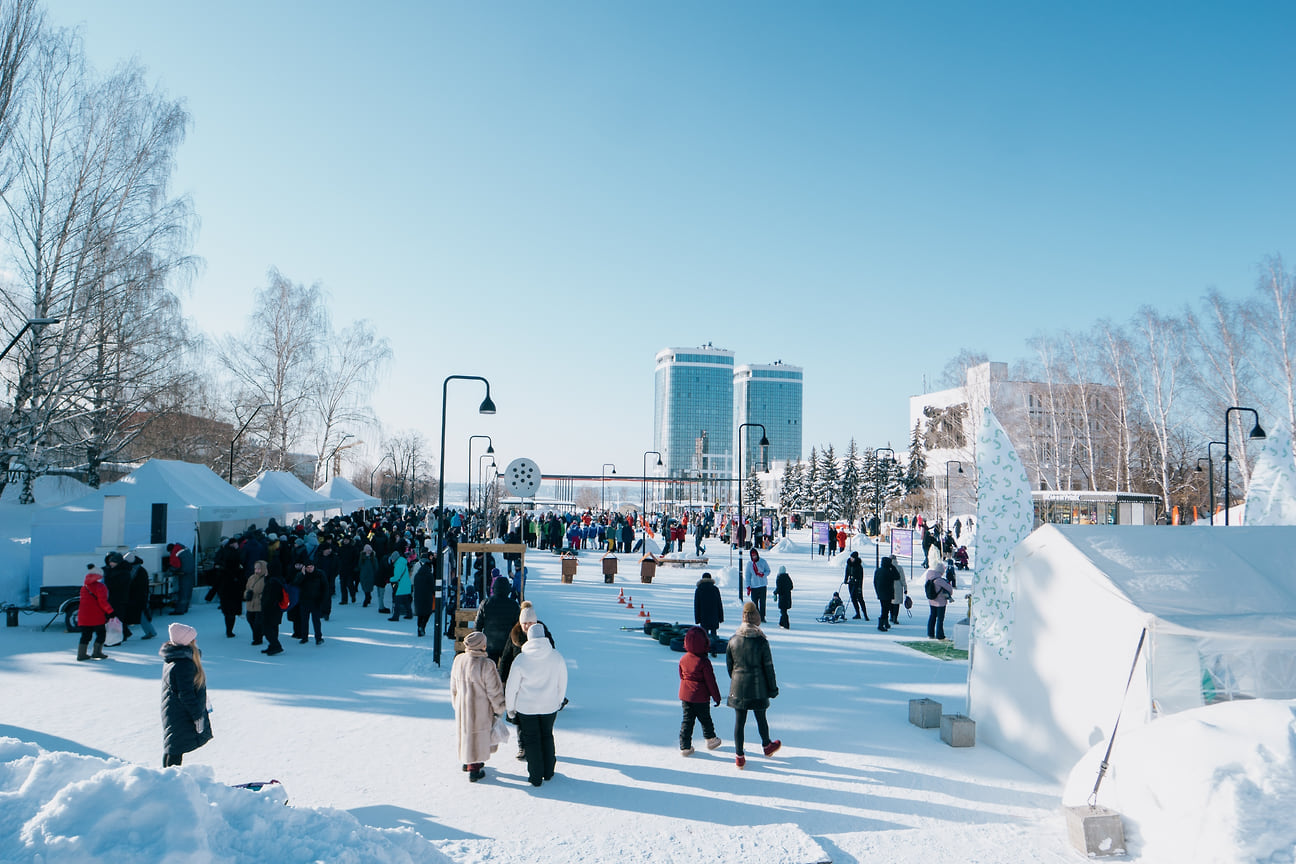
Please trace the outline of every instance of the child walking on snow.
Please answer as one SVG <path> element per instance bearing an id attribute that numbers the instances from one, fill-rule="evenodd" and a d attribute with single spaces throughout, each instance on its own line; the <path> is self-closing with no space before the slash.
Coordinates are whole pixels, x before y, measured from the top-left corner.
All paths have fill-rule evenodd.
<path id="1" fill-rule="evenodd" d="M 716 735 L 708 703 L 720 704 L 720 695 L 713 668 L 707 653 L 710 646 L 710 639 L 701 627 L 695 626 L 686 631 L 684 639 L 685 652 L 679 663 L 679 674 L 680 680 L 679 697 L 682 703 L 683 719 L 681 724 L 679 742 L 682 756 L 691 756 L 695 751 L 691 744 L 695 720 L 700 721 L 707 748 L 713 751 L 723 743 Z"/>

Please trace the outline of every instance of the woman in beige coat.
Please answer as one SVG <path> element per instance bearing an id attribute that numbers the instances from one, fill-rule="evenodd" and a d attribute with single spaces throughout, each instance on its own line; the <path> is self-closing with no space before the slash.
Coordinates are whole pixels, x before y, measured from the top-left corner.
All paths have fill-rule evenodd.
<path id="1" fill-rule="evenodd" d="M 253 572 L 248 578 L 243 598 L 245 602 L 246 615 L 253 638 L 251 644 L 255 646 L 262 644 L 263 636 L 263 621 L 262 598 L 268 572 L 266 560 L 257 560 L 254 564 Z"/>
<path id="2" fill-rule="evenodd" d="M 456 717 L 459 752 L 464 771 L 469 772 L 469 782 L 476 782 L 485 776 L 484 763 L 497 748 L 491 739 L 491 730 L 496 718 L 505 712 L 504 688 L 495 664 L 487 655 L 485 633 L 473 630 L 464 640 L 466 651 L 454 659 L 450 679 L 450 693 Z"/>

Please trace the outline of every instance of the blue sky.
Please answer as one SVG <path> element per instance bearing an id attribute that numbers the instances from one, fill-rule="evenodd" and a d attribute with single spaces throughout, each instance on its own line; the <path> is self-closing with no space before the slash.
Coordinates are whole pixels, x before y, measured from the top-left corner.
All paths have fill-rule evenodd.
<path id="1" fill-rule="evenodd" d="M 805 445 L 906 446 L 908 400 L 963 347 L 1009 362 L 1026 355 L 1030 336 L 1129 316 L 1144 303 L 1174 311 L 1214 286 L 1232 297 L 1250 292 L 1262 256 L 1296 256 L 1295 71 L 1290 49 L 1296 7 L 1278 3 L 493 3 L 173 2 L 57 0 L 48 7 L 53 24 L 81 27 L 89 56 L 101 70 L 134 55 L 169 96 L 184 100 L 194 122 L 180 153 L 176 189 L 191 196 L 203 224 L 195 250 L 207 263 L 184 303 L 197 325 L 214 336 L 242 328 L 269 267 L 329 290 L 337 326 L 366 317 L 392 342 L 397 360 L 373 402 L 388 429 L 422 431 L 434 457 L 440 432 L 441 382 L 450 373 L 488 376 L 499 414 L 478 417 L 479 388 L 455 381 L 449 402 L 447 480 L 463 480 L 468 434 L 491 434 L 502 461 L 528 456 L 548 472 L 598 474 L 604 461 L 636 474 L 652 444 L 653 355 L 661 348 L 709 343 L 736 351 L 738 363 L 784 361 L 805 368 Z"/>

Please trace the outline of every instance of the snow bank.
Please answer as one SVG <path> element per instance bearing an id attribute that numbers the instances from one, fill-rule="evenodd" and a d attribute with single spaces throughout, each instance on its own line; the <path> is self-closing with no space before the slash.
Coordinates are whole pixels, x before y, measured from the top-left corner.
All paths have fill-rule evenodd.
<path id="1" fill-rule="evenodd" d="M 1276 862 L 1296 859 L 1296 748 L 1296 701 L 1256 700 L 1222 703 L 1164 717 L 1128 733 L 1119 730 L 1107 774 L 1099 790 L 1098 803 L 1122 814 L 1128 846 L 1146 861 Z M 1062 799 L 1066 806 L 1084 805 L 1091 793 L 1106 746 L 1105 740 L 1089 751 L 1072 770 Z"/>
<path id="2" fill-rule="evenodd" d="M 281 861 L 380 862 L 451 861 L 411 829 L 380 829 L 364 826 L 346 811 L 285 807 L 286 793 L 282 786 L 266 786 L 261 793 L 227 786 L 214 781 L 212 767 L 198 765 L 181 769 L 152 769 L 98 757 L 48 751 L 12 738 L 0 738 L 0 845 L 6 860 L 90 863 L 94 862 Z"/>

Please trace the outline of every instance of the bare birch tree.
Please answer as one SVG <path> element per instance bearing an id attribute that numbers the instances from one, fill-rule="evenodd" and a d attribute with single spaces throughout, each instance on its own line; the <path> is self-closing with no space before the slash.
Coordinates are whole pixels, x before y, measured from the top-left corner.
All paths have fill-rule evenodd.
<path id="1" fill-rule="evenodd" d="M 1175 487 L 1171 482 L 1172 468 L 1178 455 L 1172 451 L 1172 442 L 1180 426 L 1181 417 L 1175 403 L 1182 390 L 1178 370 L 1184 351 L 1183 324 L 1176 319 L 1161 315 L 1149 307 L 1142 307 L 1133 325 L 1137 334 L 1139 350 L 1132 355 L 1133 367 L 1138 373 L 1133 377 L 1134 387 L 1152 439 L 1150 453 L 1154 461 L 1149 467 L 1149 479 L 1161 492 L 1165 509 L 1170 510 Z"/>
<path id="2" fill-rule="evenodd" d="M 323 481 L 323 472 L 328 454 L 338 452 L 344 438 L 346 426 L 373 425 L 377 423 L 366 400 L 393 353 L 388 340 L 377 337 L 366 321 L 361 320 L 327 340 L 323 347 L 317 386 L 310 396 L 321 426 L 313 486 L 318 487 Z"/>

